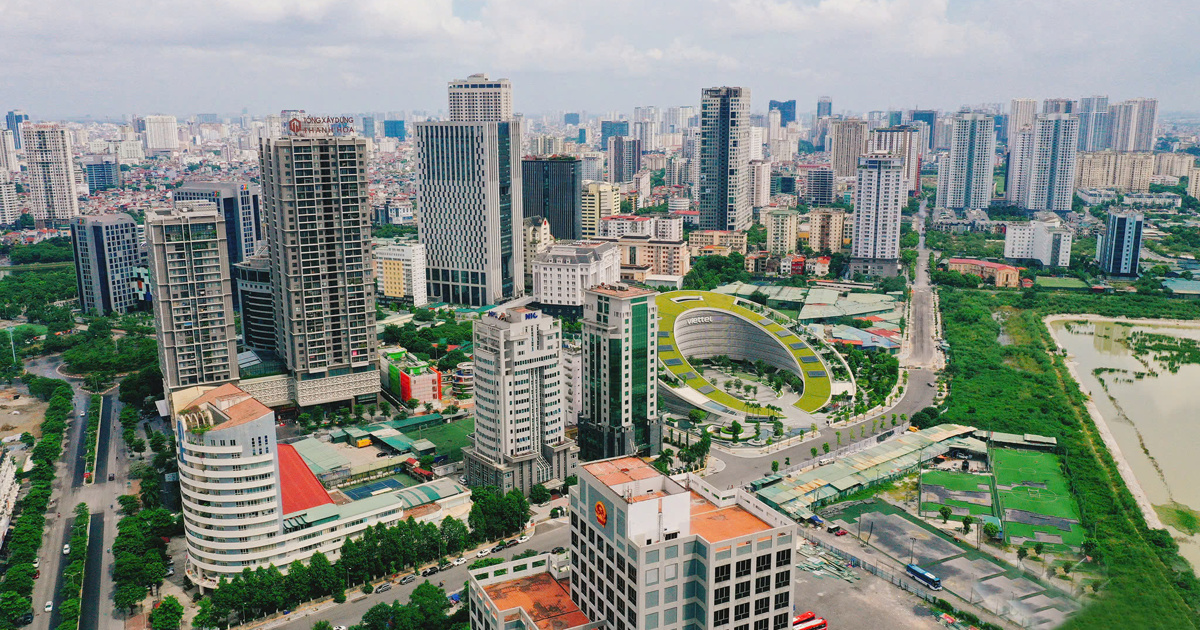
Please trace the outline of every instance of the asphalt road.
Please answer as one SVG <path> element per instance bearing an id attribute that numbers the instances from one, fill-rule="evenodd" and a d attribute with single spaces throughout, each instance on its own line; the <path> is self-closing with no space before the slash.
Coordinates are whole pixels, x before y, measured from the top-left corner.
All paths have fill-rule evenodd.
<path id="1" fill-rule="evenodd" d="M 83 615 L 93 614 L 89 624 L 80 627 L 108 630 L 123 630 L 124 622 L 112 606 L 111 554 L 105 554 L 115 540 L 118 516 L 115 512 L 116 498 L 125 493 L 129 460 L 119 434 L 112 429 L 121 408 L 115 392 L 107 393 L 100 430 L 100 444 L 97 454 L 97 483 L 83 485 L 86 422 L 80 422 L 79 412 L 87 409 L 91 394 L 80 391 L 80 380 L 67 378 L 67 382 L 76 388 L 75 407 L 64 442 L 64 454 L 57 466 L 56 480 L 53 484 L 42 547 L 39 554 L 41 578 L 35 581 L 33 597 L 34 621 L 27 627 L 33 630 L 48 630 L 57 626 L 57 614 L 62 600 L 58 592 L 61 573 L 66 565 L 61 547 L 69 540 L 71 515 L 74 506 L 81 502 L 88 503 L 94 516 L 89 535 L 89 552 L 86 570 Z M 26 363 L 26 370 L 41 376 L 60 379 L 65 378 L 56 371 L 62 362 L 59 356 L 35 358 Z M 54 613 L 46 614 L 43 607 L 47 601 L 54 601 Z M 114 482 L 106 482 L 109 471 L 116 475 Z"/>
<path id="2" fill-rule="evenodd" d="M 427 580 L 435 584 L 443 581 L 448 594 L 460 590 L 468 578 L 467 568 L 475 559 L 473 551 L 466 555 L 468 562 L 427 578 L 421 578 L 407 585 L 393 584 L 392 590 L 382 593 L 372 594 L 305 617 L 299 612 L 292 615 L 292 619 L 279 625 L 268 625 L 273 630 L 309 630 L 317 621 L 326 620 L 335 626 L 350 627 L 358 623 L 367 610 L 380 603 L 391 603 L 397 600 L 406 602 L 415 588 Z M 570 540 L 570 527 L 564 520 L 539 524 L 529 542 L 508 549 L 497 555 L 509 559 L 521 552 L 531 548 L 545 553 L 558 546 L 568 547 Z M 346 594 L 352 599 L 362 593 L 356 590 Z"/>

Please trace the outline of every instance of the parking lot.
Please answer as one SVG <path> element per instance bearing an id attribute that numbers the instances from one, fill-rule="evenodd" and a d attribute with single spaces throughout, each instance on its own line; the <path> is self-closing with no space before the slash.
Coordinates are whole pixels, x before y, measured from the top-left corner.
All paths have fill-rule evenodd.
<path id="1" fill-rule="evenodd" d="M 827 620 L 831 628 L 842 630 L 927 630 L 941 627 L 935 620 L 933 614 L 923 601 L 880 578 L 860 569 L 861 579 L 852 583 L 832 576 L 817 576 L 804 571 L 797 571 L 795 579 L 795 600 L 797 614 L 811 610 Z"/>

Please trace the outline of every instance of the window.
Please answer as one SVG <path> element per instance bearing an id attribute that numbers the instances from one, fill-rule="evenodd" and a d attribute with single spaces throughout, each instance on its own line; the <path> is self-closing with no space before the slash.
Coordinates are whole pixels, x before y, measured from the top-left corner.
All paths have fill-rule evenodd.
<path id="1" fill-rule="evenodd" d="M 791 561 L 791 548 L 785 549 L 776 552 L 776 559 L 775 564 L 776 568 L 784 567 L 789 565 Z"/>
<path id="2" fill-rule="evenodd" d="M 751 590 L 749 581 L 745 581 L 737 584 L 735 588 L 735 596 L 738 600 L 749 596 Z"/>
<path id="3" fill-rule="evenodd" d="M 755 579 L 755 591 L 757 595 L 771 590 L 771 580 L 770 576 L 762 576 Z"/>
<path id="4" fill-rule="evenodd" d="M 790 621 L 788 613 L 782 613 L 774 616 L 773 621 L 773 630 L 781 630 L 788 627 Z"/>
<path id="5" fill-rule="evenodd" d="M 645 606 L 648 608 L 657 607 L 659 604 L 659 591 L 654 590 L 646 592 L 645 601 Z"/>
<path id="6" fill-rule="evenodd" d="M 751 573 L 751 563 L 749 559 L 746 560 L 738 561 L 736 565 L 736 577 L 745 577 Z"/>
<path id="7" fill-rule="evenodd" d="M 671 586 L 663 589 L 663 603 L 667 604 L 676 602 L 678 598 L 678 586 Z"/>
<path id="8" fill-rule="evenodd" d="M 768 630 L 769 624 L 769 619 L 761 619 L 754 622 L 754 630 Z"/>
<path id="9" fill-rule="evenodd" d="M 730 580 L 730 565 L 727 564 L 716 567 L 715 580 L 718 583 Z"/>
<path id="10" fill-rule="evenodd" d="M 730 599 L 730 587 L 726 586 L 726 587 L 717 588 L 714 592 L 714 601 L 713 603 L 718 605 L 728 603 Z"/>
<path id="11" fill-rule="evenodd" d="M 645 585 L 650 586 L 657 584 L 659 580 L 659 570 L 656 568 L 646 570 L 646 580 Z"/>
<path id="12" fill-rule="evenodd" d="M 750 615 L 750 606 L 749 602 L 735 605 L 734 616 L 735 621 L 739 621 L 748 618 Z"/>
<path id="13" fill-rule="evenodd" d="M 765 555 L 758 556 L 755 563 L 756 567 L 756 572 L 760 572 L 769 571 L 772 567 L 770 554 L 763 554 Z"/>
<path id="14" fill-rule="evenodd" d="M 755 614 L 758 615 L 769 613 L 770 609 L 770 597 L 763 597 L 755 601 Z"/>
<path id="15" fill-rule="evenodd" d="M 775 596 L 775 603 L 774 607 L 776 610 L 783 609 L 788 607 L 790 603 L 789 598 L 789 592 L 785 591 L 786 592 L 777 593 Z"/>
<path id="16" fill-rule="evenodd" d="M 646 616 L 645 621 L 645 627 L 648 630 L 652 630 L 658 627 L 658 613 L 651 613 Z"/>
<path id="17" fill-rule="evenodd" d="M 790 570 L 787 570 L 776 573 L 775 586 L 778 590 L 778 588 L 783 588 L 787 587 L 790 582 Z"/>
<path id="18" fill-rule="evenodd" d="M 728 625 L 730 620 L 730 612 L 728 608 L 715 611 L 714 616 L 714 626 L 718 626 Z"/>

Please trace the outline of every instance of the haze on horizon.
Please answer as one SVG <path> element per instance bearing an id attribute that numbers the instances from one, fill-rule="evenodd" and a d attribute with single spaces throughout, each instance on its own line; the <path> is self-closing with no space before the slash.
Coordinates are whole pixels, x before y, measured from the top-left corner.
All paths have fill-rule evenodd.
<path id="1" fill-rule="evenodd" d="M 1140 96 L 1160 98 L 1160 111 L 1200 110 L 1200 84 L 1190 80 L 1200 67 L 1200 12 L 1186 0 L 1070 0 L 1049 3 L 1032 0 L 669 0 L 647 3 L 630 0 L 401 0 L 214 0 L 173 4 L 142 0 L 84 3 L 59 0 L 0 0 L 0 41 L 5 42 L 6 62 L 0 66 L 0 109 L 23 108 L 35 119 L 155 113 L 267 113 L 298 106 L 314 112 L 446 109 L 446 82 L 478 71 L 513 80 L 515 111 L 630 111 L 635 105 L 695 105 L 702 86 L 735 85 L 751 88 L 754 111 L 765 111 L 768 99 L 797 99 L 800 111 L 812 110 L 819 95 L 833 96 L 834 111 L 924 107 L 947 109 L 1020 97 L 1047 98 L 1108 94 L 1113 101 Z"/>

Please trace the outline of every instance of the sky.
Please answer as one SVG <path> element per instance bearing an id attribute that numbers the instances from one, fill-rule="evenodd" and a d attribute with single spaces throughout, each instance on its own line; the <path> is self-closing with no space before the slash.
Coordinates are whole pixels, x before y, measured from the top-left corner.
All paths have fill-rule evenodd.
<path id="1" fill-rule="evenodd" d="M 700 88 L 721 85 L 750 87 L 753 111 L 765 111 L 768 99 L 798 99 L 800 112 L 813 110 L 818 96 L 831 95 L 836 113 L 919 107 L 949 109 L 1022 97 L 1045 98 L 1108 94 L 1113 101 L 1143 96 L 1160 98 L 1160 111 L 1200 111 L 1200 13 L 1189 0 L 415 0 L 0 0 L 0 112 L 22 107 L 35 119 L 158 113 L 266 114 L 294 108 L 322 114 L 446 109 L 446 82 L 478 72 L 513 80 L 515 111 L 533 114 L 558 111 L 629 112 L 637 105 L 698 105 Z"/>

